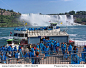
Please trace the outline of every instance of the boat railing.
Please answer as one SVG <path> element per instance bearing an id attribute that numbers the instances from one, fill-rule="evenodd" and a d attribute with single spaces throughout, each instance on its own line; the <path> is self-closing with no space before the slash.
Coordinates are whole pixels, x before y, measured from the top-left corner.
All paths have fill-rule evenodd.
<path id="1" fill-rule="evenodd" d="M 28 36 L 51 36 L 64 35 L 69 35 L 65 32 L 62 32 L 54 30 L 38 30 L 36 31 L 28 31 Z"/>
<path id="2" fill-rule="evenodd" d="M 86 64 L 86 52 L 78 52 L 76 53 L 66 54 L 62 55 L 64 54 L 60 54 L 45 56 L 44 55 L 37 57 L 32 57 L 26 56 L 28 57 L 22 57 L 18 58 L 18 59 L 13 57 L 11 58 L 5 59 L 7 60 L 2 60 L 1 59 L 1 63 L 2 65 L 4 61 L 5 61 L 5 64 L 31 64 L 35 61 L 31 61 L 34 60 L 37 58 L 40 58 L 40 63 L 38 64 Z"/>

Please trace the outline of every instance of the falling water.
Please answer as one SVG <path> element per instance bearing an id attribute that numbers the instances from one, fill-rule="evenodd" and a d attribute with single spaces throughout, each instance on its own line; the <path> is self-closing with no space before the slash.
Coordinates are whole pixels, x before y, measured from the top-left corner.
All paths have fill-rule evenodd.
<path id="1" fill-rule="evenodd" d="M 58 25 L 63 25 L 67 26 L 70 25 L 74 25 L 73 15 L 67 15 L 69 16 L 65 15 L 44 15 L 29 13 L 31 14 L 22 14 L 20 18 L 21 21 L 24 21 L 33 26 L 48 26 L 51 22 L 54 23 L 52 22 L 57 23 L 58 23 Z M 62 23 L 63 24 L 61 24 L 61 23 Z"/>

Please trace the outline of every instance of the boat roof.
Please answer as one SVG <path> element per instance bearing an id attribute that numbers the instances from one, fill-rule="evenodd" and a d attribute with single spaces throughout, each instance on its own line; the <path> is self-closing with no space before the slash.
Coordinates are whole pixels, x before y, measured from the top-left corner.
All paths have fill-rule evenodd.
<path id="1" fill-rule="evenodd" d="M 56 23 L 49 23 L 52 24 L 58 24 Z"/>
<path id="2" fill-rule="evenodd" d="M 9 39 L 6 41 L 13 41 L 15 39 Z"/>
<path id="3" fill-rule="evenodd" d="M 16 31 L 26 31 L 26 30 L 45 30 L 46 28 L 47 30 L 53 30 L 54 29 L 48 28 L 48 27 L 36 27 L 36 28 L 33 28 L 33 27 L 31 28 L 30 26 L 29 28 L 25 28 L 25 29 L 24 28 L 14 28 L 14 30 L 16 30 Z M 56 26 L 56 29 L 61 28 L 59 26 Z M 57 23 L 53 23 L 53 24 L 57 24 Z M 47 28 L 48 28 L 48 29 Z"/>

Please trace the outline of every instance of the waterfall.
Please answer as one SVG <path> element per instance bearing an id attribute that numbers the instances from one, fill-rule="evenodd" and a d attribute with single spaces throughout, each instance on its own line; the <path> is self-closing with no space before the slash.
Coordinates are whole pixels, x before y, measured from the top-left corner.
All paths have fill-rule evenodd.
<path id="1" fill-rule="evenodd" d="M 60 25 L 61 27 L 61 25 L 65 26 L 73 25 L 74 24 L 73 15 L 44 15 L 29 13 L 31 14 L 22 14 L 20 18 L 21 21 L 24 21 L 33 26 L 46 26 L 50 25 L 51 22 L 54 23 L 52 22 L 56 23 L 54 22 L 59 23 L 56 25 Z M 61 23 L 62 23 L 63 24 L 61 24 Z"/>

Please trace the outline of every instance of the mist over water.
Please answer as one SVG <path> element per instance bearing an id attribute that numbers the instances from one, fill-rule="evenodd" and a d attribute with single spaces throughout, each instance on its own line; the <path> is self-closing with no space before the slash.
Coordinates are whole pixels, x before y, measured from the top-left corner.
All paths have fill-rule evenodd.
<path id="1" fill-rule="evenodd" d="M 68 26 L 76 24 L 74 22 L 73 15 L 44 15 L 29 13 L 31 14 L 22 14 L 20 18 L 21 21 L 25 21 L 26 22 L 30 25 L 35 26 L 46 26 L 50 25 L 51 22 L 58 23 L 59 26 Z M 61 23 L 62 23 L 62 24 L 61 25 Z"/>

